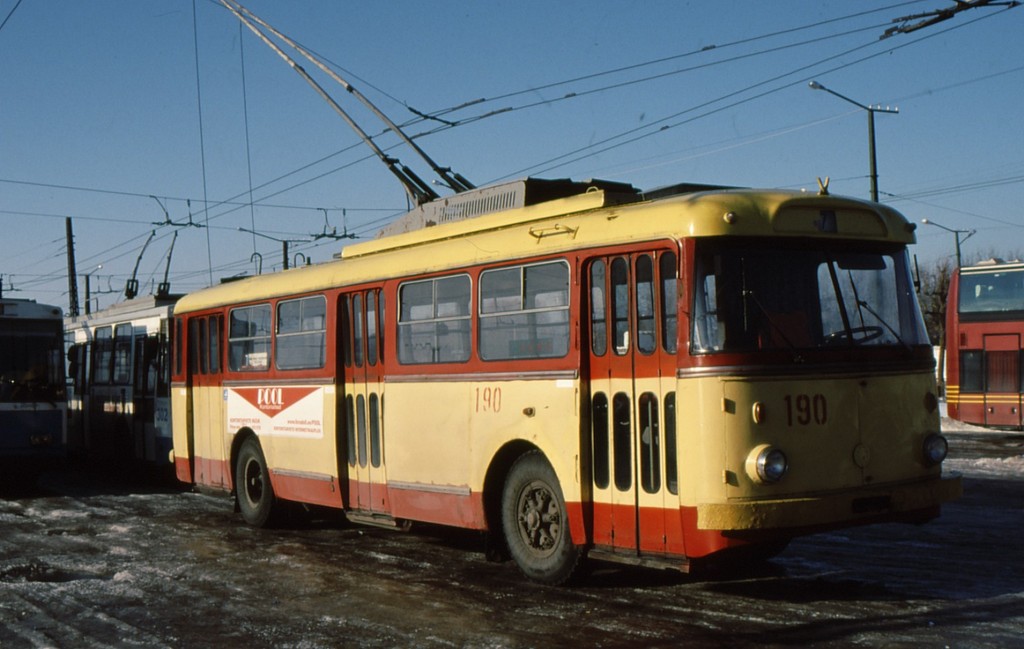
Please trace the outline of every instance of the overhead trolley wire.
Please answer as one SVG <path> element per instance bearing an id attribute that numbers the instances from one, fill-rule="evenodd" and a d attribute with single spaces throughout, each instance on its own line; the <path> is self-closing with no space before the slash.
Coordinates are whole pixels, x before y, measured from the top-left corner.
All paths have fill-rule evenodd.
<path id="1" fill-rule="evenodd" d="M 602 72 L 595 73 L 560 82 L 556 82 L 529 89 L 505 93 L 488 99 L 471 102 L 443 110 L 448 111 L 455 111 L 471 105 L 478 105 L 482 102 L 489 101 L 495 101 L 512 97 L 526 93 L 572 83 L 579 83 L 587 80 L 617 73 L 626 72 L 646 66 L 653 65 L 671 60 L 688 56 L 693 56 L 700 53 L 710 51 L 707 49 L 703 49 L 693 52 L 689 52 L 671 57 L 666 57 L 653 61 L 636 64 Z M 795 47 L 800 44 L 791 44 L 768 49 L 762 52 L 745 54 L 722 61 L 715 62 L 683 70 L 655 75 L 641 79 L 630 80 L 609 85 L 602 89 L 591 89 L 573 96 L 581 96 L 604 90 L 610 90 L 637 83 L 647 80 L 652 80 L 662 78 L 671 74 L 680 74 L 684 72 L 702 68 L 708 65 L 716 65 L 722 63 L 749 57 L 759 54 L 766 54 L 779 49 Z M 635 141 L 679 125 L 688 123 L 703 116 L 709 115 L 736 105 L 762 97 L 773 92 L 777 92 L 780 88 L 776 88 L 746 99 L 731 104 L 687 119 L 681 122 L 661 126 L 657 131 L 645 134 L 628 141 L 619 143 L 594 152 L 586 156 L 582 156 L 571 161 L 563 162 L 557 166 L 595 155 L 603 151 Z M 720 49 L 753 41 L 794 32 L 813 27 L 836 22 L 871 13 L 887 10 L 893 7 L 909 4 L 913 4 L 913 2 L 905 2 L 892 5 L 887 7 L 833 19 L 812 24 L 772 33 L 761 36 L 725 44 L 711 49 Z M 702 108 L 752 90 L 782 78 L 786 75 L 764 81 L 734 93 L 730 93 L 714 101 L 703 104 L 661 119 L 656 123 L 661 123 L 701 109 Z M 294 184 L 289 187 L 270 194 L 259 200 L 265 200 L 270 197 L 278 195 L 307 183 L 344 169 L 370 158 L 371 160 L 372 156 L 367 156 L 359 159 L 318 175 L 311 179 Z M 631 129 L 620 134 L 591 145 L 538 164 L 528 169 L 547 164 L 575 154 L 590 150 L 592 148 L 641 131 L 643 129 Z M 250 189 L 250 191 L 266 187 L 285 178 L 310 168 L 346 151 L 355 148 L 358 144 L 341 150 L 289 173 Z M 442 130 L 474 121 L 478 121 L 497 113 L 493 112 L 486 115 L 482 115 L 472 116 L 460 121 L 450 121 L 450 123 L 443 123 L 436 129 L 428 130 L 412 136 L 414 138 L 424 137 Z M 231 200 L 212 203 L 204 198 L 204 206 L 206 210 L 207 221 L 217 218 L 228 213 L 228 212 L 215 215 L 211 215 L 209 211 L 211 207 L 229 205 Z M 521 110 L 553 101 L 561 101 L 565 99 L 572 98 L 572 95 L 567 97 L 545 102 L 533 102 L 521 106 L 509 108 L 509 110 Z M 828 37 L 819 37 L 814 39 L 810 39 L 803 44 L 819 42 L 827 38 L 833 38 L 845 35 L 865 31 L 859 28 L 849 32 Z M 398 101 L 394 97 L 377 88 L 371 84 L 366 84 L 392 99 Z M 255 203 L 251 199 L 250 194 L 250 201 L 240 206 L 251 206 Z M 852 65 L 873 57 L 865 57 L 848 65 Z M 423 121 L 423 117 L 417 116 L 416 120 L 410 120 L 410 122 Z M 848 66 L 843 66 L 834 67 L 829 71 L 834 71 Z M 895 47 L 886 49 L 886 51 L 891 51 L 899 47 Z M 132 194 L 125 192 L 111 192 L 114 193 L 122 193 L 128 195 Z M 436 112 L 437 115 L 448 114 L 443 112 Z M 788 74 L 797 74 L 796 70 Z M 197 78 L 198 76 L 198 59 L 197 61 Z M 823 61 L 827 61 L 835 57 L 831 57 Z M 650 124 L 643 128 L 651 128 Z M 380 134 L 382 135 L 387 132 L 387 129 Z M 364 224 L 362 227 L 368 227 L 368 224 Z M 302 209 L 316 209 L 314 208 L 299 208 Z M 391 219 L 390 215 L 384 218 Z M 204 183 L 204 195 L 205 193 L 205 181 Z M 211 263 L 211 274 L 212 272 L 212 261 Z M 861 48 L 854 48 L 854 51 Z M 431 117 L 435 114 L 429 114 Z M 244 192 L 238 196 L 244 195 Z M 229 211 L 241 208 L 235 208 Z"/>
<path id="2" fill-rule="evenodd" d="M 894 9 L 901 6 L 919 3 L 923 0 L 910 0 L 880 8 L 861 12 L 724 43 L 720 45 L 712 45 L 677 54 L 543 84 L 484 98 L 467 101 L 454 106 L 420 114 L 426 117 L 435 118 L 470 107 L 568 85 L 708 53 L 824 26 Z M 501 110 L 505 112 L 543 105 L 631 85 L 743 59 L 822 41 L 852 35 L 863 31 L 876 30 L 891 23 L 887 21 L 882 23 L 794 43 L 775 47 L 708 63 L 608 85 L 582 92 L 569 93 L 565 96 Z M 448 120 L 449 125 L 457 125 L 464 120 Z M 483 116 L 475 116 L 467 119 L 475 122 Z"/>
<path id="3" fill-rule="evenodd" d="M 2 23 L 0 23 L 0 30 L 2 30 L 6 25 L 15 11 L 16 11 L 21 4 L 22 0 L 17 0 L 17 1 L 12 8 L 5 17 Z"/>
<path id="4" fill-rule="evenodd" d="M 411 108 L 407 102 L 400 100 L 379 87 L 355 75 L 330 59 L 303 45 L 300 46 L 324 62 L 346 73 L 379 93 L 411 110 L 418 117 L 401 123 L 402 128 L 430 119 L 441 122 L 441 126 L 412 135 L 410 139 L 418 139 L 455 127 L 482 120 L 502 113 L 517 111 L 631 85 L 769 53 L 880 28 L 888 23 L 879 24 L 746 54 L 683 69 L 609 85 L 604 87 L 569 94 L 563 97 L 504 108 L 455 120 L 439 120 L 438 116 L 472 106 L 600 77 L 705 53 L 711 49 L 718 50 L 852 19 L 915 3 L 921 0 L 911 0 L 877 9 L 861 12 L 740 40 L 713 47 L 683 53 L 541 85 L 526 89 L 504 93 L 490 98 L 474 100 L 452 107 L 428 113 Z M 256 189 L 262 188 L 321 163 L 360 145 L 357 143 L 301 167 L 260 185 Z M 368 155 L 330 170 L 269 195 L 275 196 L 372 158 Z M 372 141 L 392 130 L 385 129 L 376 135 L 368 136 Z M 221 4 L 215 0 L 208 0 L 214 4 Z M 209 218 L 218 218 L 222 213 Z"/>
<path id="5" fill-rule="evenodd" d="M 668 130 L 778 92 L 796 83 L 801 83 L 814 77 L 838 71 L 919 43 L 926 40 L 998 15 L 998 12 L 927 34 L 909 42 L 892 46 L 886 46 L 884 50 L 854 60 L 775 87 L 751 96 L 712 109 L 678 122 L 665 124 L 671 120 L 734 97 L 739 96 L 771 83 L 802 73 L 826 63 L 872 46 L 876 41 L 857 46 L 807 65 L 800 66 L 789 71 L 659 119 L 639 127 L 633 128 L 544 161 L 501 176 L 498 180 L 515 177 L 527 172 L 542 173 L 639 141 Z M 617 143 L 612 142 L 637 133 L 642 133 Z M 573 156 L 588 151 L 585 155 Z M 659 125 L 656 130 L 650 130 Z"/>
<path id="6" fill-rule="evenodd" d="M 208 210 L 207 179 L 205 159 L 205 151 L 203 121 L 200 77 L 197 10 L 196 0 L 192 0 L 193 16 L 194 56 L 195 64 L 197 100 L 199 128 L 200 151 L 202 175 L 203 197 L 204 213 L 208 221 Z M 210 283 L 213 284 L 212 265 L 212 246 L 208 229 L 207 231 L 207 245 L 209 276 Z"/>

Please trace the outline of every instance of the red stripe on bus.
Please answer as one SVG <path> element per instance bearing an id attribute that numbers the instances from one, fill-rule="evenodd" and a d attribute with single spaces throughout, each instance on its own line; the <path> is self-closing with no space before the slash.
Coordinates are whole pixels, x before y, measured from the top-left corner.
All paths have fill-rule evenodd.
<path id="1" fill-rule="evenodd" d="M 272 469 L 270 473 L 272 487 L 276 496 L 283 499 L 341 509 L 343 505 L 339 482 L 333 479 L 311 478 L 288 474 L 275 473 Z"/>
<path id="2" fill-rule="evenodd" d="M 389 489 L 392 514 L 396 519 L 406 519 L 480 530 L 486 530 L 486 525 L 482 493 L 472 492 L 466 495 L 453 493 L 410 489 Z M 350 489 L 355 489 L 358 483 L 350 480 Z"/>

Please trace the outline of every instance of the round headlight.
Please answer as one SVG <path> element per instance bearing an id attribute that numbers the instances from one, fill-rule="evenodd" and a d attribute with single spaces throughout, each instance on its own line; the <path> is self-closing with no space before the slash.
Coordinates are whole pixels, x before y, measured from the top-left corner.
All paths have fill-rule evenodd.
<path id="1" fill-rule="evenodd" d="M 925 462 L 930 465 L 935 465 L 940 463 L 946 458 L 948 451 L 948 444 L 946 439 L 942 436 L 938 434 L 932 433 L 925 438 L 923 445 L 923 454 Z"/>
<path id="2" fill-rule="evenodd" d="M 787 459 L 785 455 L 781 450 L 774 448 L 764 450 L 758 454 L 757 461 L 757 474 L 764 482 L 775 482 L 781 479 L 785 473 L 788 467 Z"/>
<path id="3" fill-rule="evenodd" d="M 788 468 L 788 464 L 786 456 L 780 449 L 770 447 L 762 449 L 757 455 L 756 460 L 756 471 L 758 476 L 763 482 L 770 483 L 776 482 L 782 478 Z"/>

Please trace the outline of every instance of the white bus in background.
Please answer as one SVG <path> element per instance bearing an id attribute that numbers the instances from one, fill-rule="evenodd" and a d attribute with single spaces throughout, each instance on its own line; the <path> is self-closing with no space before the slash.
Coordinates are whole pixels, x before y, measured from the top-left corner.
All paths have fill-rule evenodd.
<path id="1" fill-rule="evenodd" d="M 69 389 L 69 446 L 72 452 L 102 461 L 117 462 L 138 460 L 167 465 L 171 442 L 168 353 L 174 305 L 179 295 L 151 296 L 136 298 L 84 315 L 65 318 L 64 327 L 67 350 Z"/>
<path id="2" fill-rule="evenodd" d="M 57 307 L 37 303 L 33 300 L 0 298 L 0 461 L 4 466 L 0 479 L 29 475 L 66 457 L 67 427 L 65 388 L 61 342 L 61 310 Z"/>

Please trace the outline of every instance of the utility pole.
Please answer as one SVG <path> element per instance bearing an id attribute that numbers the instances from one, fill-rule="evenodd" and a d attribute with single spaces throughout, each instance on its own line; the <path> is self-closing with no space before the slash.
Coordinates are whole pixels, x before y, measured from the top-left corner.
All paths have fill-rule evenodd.
<path id="1" fill-rule="evenodd" d="M 72 221 L 71 217 L 66 217 L 65 221 L 66 225 L 66 238 L 69 292 L 69 313 L 73 318 L 79 315 L 78 289 L 77 280 Z"/>

